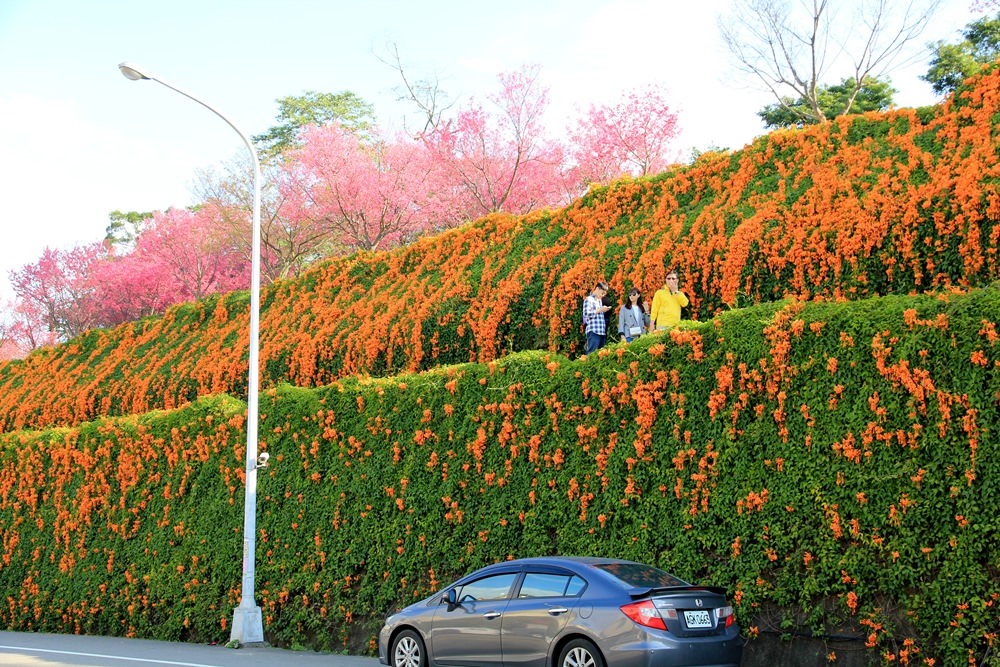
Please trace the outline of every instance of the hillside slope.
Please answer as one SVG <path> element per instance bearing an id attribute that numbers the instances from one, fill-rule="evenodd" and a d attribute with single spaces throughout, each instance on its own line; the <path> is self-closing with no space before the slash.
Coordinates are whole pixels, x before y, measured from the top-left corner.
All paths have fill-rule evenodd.
<path id="1" fill-rule="evenodd" d="M 982 288 L 962 295 L 887 296 L 845 303 L 763 303 L 573 360 L 546 351 L 519 352 L 487 364 L 462 364 L 388 378 L 349 378 L 321 388 L 278 387 L 262 395 L 260 444 L 271 456 L 258 481 L 257 593 L 268 641 L 283 646 L 370 653 L 385 611 L 419 599 L 478 566 L 514 557 L 559 554 L 615 556 L 656 564 L 688 580 L 727 587 L 746 637 L 816 638 L 783 643 L 779 657 L 746 665 L 1000 665 L 996 644 L 1000 618 L 1000 411 L 1000 291 Z M 214 396 L 176 410 L 86 423 L 76 427 L 0 435 L 0 629 L 119 635 L 204 642 L 226 642 L 233 608 L 241 598 L 241 546 L 246 404 L 229 396 Z M 795 659 L 790 650 L 804 645 L 817 653 L 812 660 Z M 748 654 L 769 642 L 749 641 Z"/>
<path id="2" fill-rule="evenodd" d="M 731 154 L 707 154 L 694 164 L 649 179 L 623 181 L 594 191 L 565 209 L 519 217 L 495 215 L 389 253 L 362 253 L 324 263 L 296 280 L 275 284 L 264 290 L 261 321 L 262 387 L 284 382 L 311 387 L 356 374 L 379 376 L 459 362 L 493 360 L 511 351 L 539 348 L 570 355 L 581 351 L 579 301 L 597 278 L 607 277 L 617 295 L 635 283 L 648 295 L 661 283 L 667 263 L 678 266 L 693 301 L 687 316 L 701 320 L 728 308 L 787 297 L 855 299 L 879 295 L 987 285 L 998 276 L 1000 198 L 996 135 L 1000 114 L 1000 70 L 994 68 L 968 83 L 940 108 L 843 117 L 821 126 L 774 132 Z M 248 298 L 240 293 L 175 307 L 163 317 L 82 335 L 67 344 L 0 366 L 0 430 L 74 424 L 103 415 L 135 414 L 179 405 L 210 393 L 246 394 Z"/>

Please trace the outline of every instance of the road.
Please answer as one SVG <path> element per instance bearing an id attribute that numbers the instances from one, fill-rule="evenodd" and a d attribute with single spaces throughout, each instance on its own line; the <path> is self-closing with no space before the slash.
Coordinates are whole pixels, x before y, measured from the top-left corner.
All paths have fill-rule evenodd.
<path id="1" fill-rule="evenodd" d="M 373 658 L 267 648 L 250 648 L 228 649 L 220 645 L 214 646 L 145 640 L 69 635 L 0 632 L 0 667 L 144 667 L 148 666 L 207 667 L 254 667 L 263 666 L 296 667 L 379 667 L 377 659 Z"/>

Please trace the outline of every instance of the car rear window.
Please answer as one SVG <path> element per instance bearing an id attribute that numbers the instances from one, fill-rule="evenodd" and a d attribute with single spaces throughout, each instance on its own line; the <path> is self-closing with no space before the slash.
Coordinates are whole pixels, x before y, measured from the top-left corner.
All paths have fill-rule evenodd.
<path id="1" fill-rule="evenodd" d="M 686 582 L 660 569 L 647 565 L 635 563 L 612 563 L 595 564 L 594 567 L 609 573 L 629 587 L 643 588 L 648 587 L 652 588 L 689 585 Z"/>

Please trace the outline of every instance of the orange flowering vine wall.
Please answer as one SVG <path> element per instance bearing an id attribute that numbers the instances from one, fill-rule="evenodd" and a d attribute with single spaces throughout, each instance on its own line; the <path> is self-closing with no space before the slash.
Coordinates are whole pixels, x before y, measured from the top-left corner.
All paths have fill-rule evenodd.
<path id="1" fill-rule="evenodd" d="M 388 378 L 346 378 L 321 389 L 284 386 L 262 395 L 261 447 L 272 455 L 258 486 L 257 590 L 269 642 L 328 650 L 370 651 L 385 611 L 423 597 L 467 570 L 501 559 L 552 553 L 616 556 L 654 563 L 690 580 L 726 586 L 748 637 L 790 632 L 855 638 L 874 662 L 920 665 L 992 664 L 1000 621 L 1000 441 L 997 437 L 1000 389 L 1000 298 L 994 289 L 965 294 L 879 297 L 856 302 L 767 304 L 728 313 L 574 361 L 546 350 L 516 353 L 486 364 L 467 363 Z M 175 410 L 0 436 L 0 628 L 93 633 L 194 641 L 224 641 L 239 597 L 245 404 L 220 395 Z"/>
<path id="2" fill-rule="evenodd" d="M 361 253 L 327 262 L 297 279 L 265 288 L 261 321 L 262 385 L 318 386 L 354 374 L 383 376 L 470 361 L 488 362 L 514 350 L 541 349 L 569 355 L 581 352 L 580 301 L 598 278 L 607 278 L 618 297 L 634 283 L 648 296 L 661 284 L 667 264 L 678 266 L 692 302 L 684 316 L 702 321 L 731 308 L 793 296 L 802 299 L 846 299 L 988 285 L 998 277 L 1000 165 L 996 149 L 1000 70 L 993 68 L 969 83 L 941 107 L 842 117 L 821 126 L 771 132 L 738 152 L 705 154 L 695 163 L 649 179 L 626 180 L 595 190 L 568 208 L 518 217 L 495 215 L 389 253 Z M 176 406 L 215 392 L 246 393 L 248 302 L 245 292 L 176 307 L 161 318 L 85 334 L 64 345 L 0 367 L 0 428 L 7 430 L 73 424 L 105 415 L 132 414 Z"/>

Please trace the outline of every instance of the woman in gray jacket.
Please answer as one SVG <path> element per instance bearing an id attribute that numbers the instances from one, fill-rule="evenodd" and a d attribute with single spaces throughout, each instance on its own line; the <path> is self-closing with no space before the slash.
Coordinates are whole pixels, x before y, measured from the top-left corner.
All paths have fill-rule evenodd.
<path id="1" fill-rule="evenodd" d="M 619 309 L 618 334 L 627 342 L 631 342 L 649 328 L 650 322 L 650 307 L 636 287 L 632 287 L 628 293 L 628 297 Z"/>

